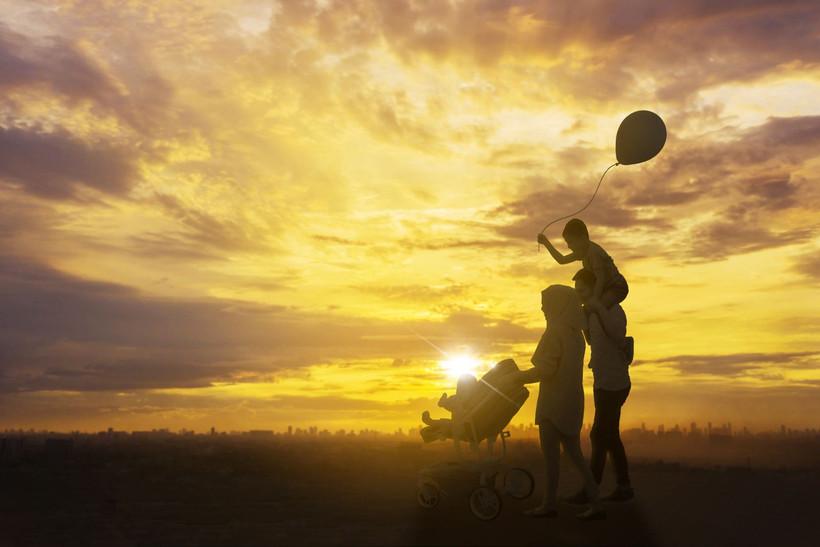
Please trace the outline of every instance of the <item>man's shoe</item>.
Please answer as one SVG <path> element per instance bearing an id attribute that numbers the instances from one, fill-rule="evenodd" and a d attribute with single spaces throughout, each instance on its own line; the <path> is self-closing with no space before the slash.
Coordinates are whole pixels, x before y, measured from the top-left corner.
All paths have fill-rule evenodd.
<path id="1" fill-rule="evenodd" d="M 597 520 L 602 520 L 606 519 L 606 512 L 602 507 L 598 506 L 590 506 L 587 510 L 575 516 L 580 520 L 586 521 Z"/>
<path id="2" fill-rule="evenodd" d="M 625 502 L 634 499 L 634 492 L 632 488 L 627 486 L 618 486 L 612 493 L 602 498 L 602 501 L 615 502 Z"/>
<path id="3" fill-rule="evenodd" d="M 581 490 L 573 495 L 561 498 L 561 501 L 571 504 L 576 505 L 584 505 L 590 502 L 585 490 Z"/>

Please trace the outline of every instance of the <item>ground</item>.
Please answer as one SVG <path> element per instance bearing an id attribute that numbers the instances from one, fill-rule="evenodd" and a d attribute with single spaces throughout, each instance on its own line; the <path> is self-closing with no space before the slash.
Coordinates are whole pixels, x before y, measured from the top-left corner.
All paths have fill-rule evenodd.
<path id="1" fill-rule="evenodd" d="M 816 529 L 812 516 L 820 506 L 820 475 L 814 470 L 751 469 L 740 467 L 697 467 L 635 459 L 632 470 L 637 499 L 626 504 L 607 504 L 608 519 L 596 522 L 579 522 L 573 517 L 579 508 L 563 505 L 556 519 L 530 519 L 521 512 L 536 503 L 544 487 L 538 445 L 529 440 L 511 443 L 508 462 L 532 470 L 536 480 L 536 492 L 524 502 L 504 498 L 501 515 L 491 522 L 478 521 L 469 511 L 466 496 L 452 494 L 431 510 L 419 507 L 415 495 L 417 471 L 427 465 L 454 456 L 447 446 L 432 447 L 395 440 L 207 440 L 196 440 L 132 441 L 76 447 L 69 457 L 35 454 L 19 462 L 0 466 L 0 545 L 160 546 L 165 545 L 403 545 L 407 544 L 478 545 L 815 545 Z M 571 493 L 579 486 L 575 473 L 563 464 L 560 492 Z"/>

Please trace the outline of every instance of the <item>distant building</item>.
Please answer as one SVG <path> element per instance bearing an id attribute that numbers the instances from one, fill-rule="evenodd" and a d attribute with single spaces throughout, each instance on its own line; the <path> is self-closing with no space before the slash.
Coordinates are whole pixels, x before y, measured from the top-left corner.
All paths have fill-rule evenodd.
<path id="1" fill-rule="evenodd" d="M 48 458 L 55 461 L 63 461 L 67 459 L 72 455 L 74 443 L 73 439 L 65 438 L 48 438 L 45 442 L 45 451 Z"/>
<path id="2" fill-rule="evenodd" d="M 17 463 L 21 461 L 23 457 L 25 439 L 22 437 L 5 437 L 0 440 L 0 460 L 9 463 Z"/>
<path id="3" fill-rule="evenodd" d="M 265 438 L 273 436 L 273 430 L 248 430 L 248 435 L 255 438 Z"/>

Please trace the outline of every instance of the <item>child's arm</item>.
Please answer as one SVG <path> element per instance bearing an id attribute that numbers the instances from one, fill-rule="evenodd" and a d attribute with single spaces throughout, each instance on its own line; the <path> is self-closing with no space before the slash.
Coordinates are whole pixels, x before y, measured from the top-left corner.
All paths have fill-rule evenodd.
<path id="1" fill-rule="evenodd" d="M 551 243 L 543 233 L 538 235 L 538 242 L 544 245 L 558 264 L 567 264 L 580 259 L 575 253 L 574 251 L 566 255 L 561 254 Z"/>

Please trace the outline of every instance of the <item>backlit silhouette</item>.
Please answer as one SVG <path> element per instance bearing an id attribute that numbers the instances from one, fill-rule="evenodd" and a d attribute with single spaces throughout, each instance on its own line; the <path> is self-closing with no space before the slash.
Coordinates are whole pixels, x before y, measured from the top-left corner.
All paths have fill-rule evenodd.
<path id="1" fill-rule="evenodd" d="M 585 347 L 582 331 L 585 321 L 579 297 L 572 288 L 561 285 L 553 285 L 542 291 L 542 310 L 547 321 L 547 327 L 532 357 L 534 368 L 511 375 L 509 380 L 524 383 L 540 382 L 535 421 L 539 427 L 540 439 L 546 466 L 547 483 L 542 503 L 527 513 L 531 516 L 548 517 L 557 516 L 557 493 L 559 474 L 560 445 L 584 480 L 584 488 L 591 506 L 577 517 L 584 519 L 595 519 L 604 518 L 605 512 L 598 498 L 598 488 L 583 457 L 580 444 L 580 435 L 584 411 L 584 395 L 582 381 L 583 362 Z"/>

